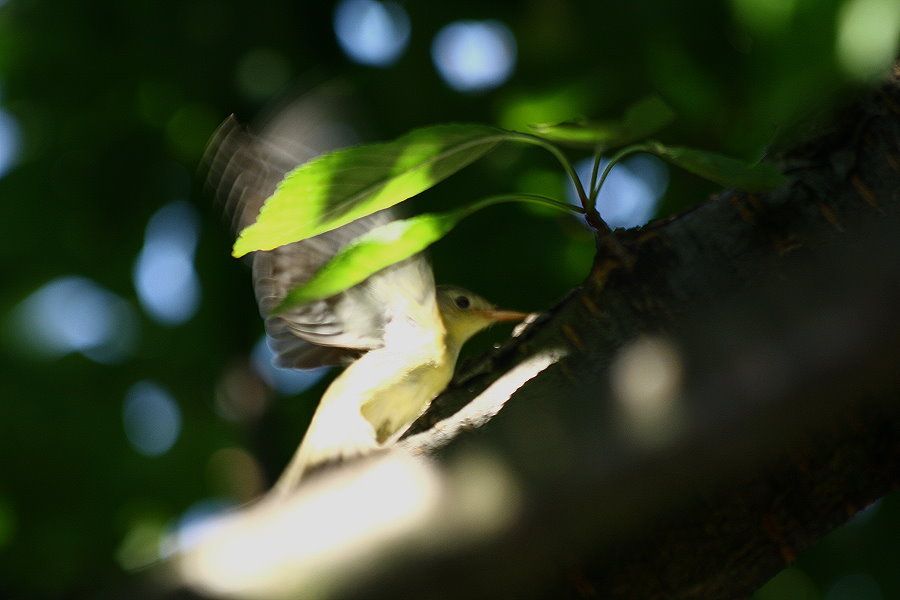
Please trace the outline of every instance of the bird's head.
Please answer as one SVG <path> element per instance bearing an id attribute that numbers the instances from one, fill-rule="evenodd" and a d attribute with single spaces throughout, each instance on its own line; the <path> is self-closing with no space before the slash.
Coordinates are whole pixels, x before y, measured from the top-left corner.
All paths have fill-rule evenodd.
<path id="1" fill-rule="evenodd" d="M 436 291 L 439 309 L 447 332 L 449 346 L 458 348 L 474 335 L 494 323 L 504 321 L 519 321 L 525 318 L 528 313 L 512 311 L 499 310 L 483 298 L 467 290 L 454 286 L 442 285 L 437 287 Z"/>

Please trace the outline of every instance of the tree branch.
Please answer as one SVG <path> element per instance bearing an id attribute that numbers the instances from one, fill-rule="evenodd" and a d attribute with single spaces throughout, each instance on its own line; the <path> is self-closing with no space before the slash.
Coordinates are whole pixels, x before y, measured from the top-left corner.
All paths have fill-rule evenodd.
<path id="1" fill-rule="evenodd" d="M 179 577 L 211 593 L 255 597 L 352 598 L 563 597 L 723 599 L 745 597 L 817 539 L 899 484 L 900 310 L 898 159 L 900 89 L 896 76 L 875 95 L 858 101 L 823 135 L 778 158 L 791 175 L 788 186 L 759 196 L 729 190 L 683 215 L 621 235 L 635 262 L 627 272 L 600 254 L 586 283 L 435 403 L 404 443 L 416 452 L 432 451 L 435 460 L 388 454 L 324 474 L 284 506 L 264 502 L 234 517 L 229 525 L 177 562 Z M 255 556 L 276 546 L 283 552 L 228 589 L 222 559 L 231 549 Z M 312 526 L 324 537 L 309 541 Z"/>

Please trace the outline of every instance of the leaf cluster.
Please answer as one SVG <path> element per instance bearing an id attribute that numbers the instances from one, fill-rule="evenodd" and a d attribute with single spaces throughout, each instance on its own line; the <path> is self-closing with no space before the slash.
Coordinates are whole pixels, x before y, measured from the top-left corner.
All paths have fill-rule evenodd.
<path id="1" fill-rule="evenodd" d="M 484 198 L 459 209 L 440 213 L 427 213 L 390 222 L 360 235 L 345 247 L 307 281 L 292 290 L 274 312 L 335 295 L 387 267 L 420 252 L 450 232 L 463 218 L 481 209 L 501 202 L 524 201 L 584 214 L 599 236 L 609 239 L 613 236 L 595 209 L 596 199 L 612 167 L 627 156 L 639 152 L 648 152 L 694 174 L 725 186 L 760 192 L 781 185 L 784 176 L 770 163 L 749 164 L 717 153 L 671 145 L 646 139 L 673 121 L 674 113 L 662 99 L 652 96 L 633 104 L 619 120 L 600 121 L 576 120 L 555 124 L 532 125 L 533 134 L 474 124 L 447 124 L 419 128 L 389 142 L 356 146 L 335 151 L 301 165 L 288 173 L 265 203 L 256 222 L 242 231 L 232 250 L 236 258 L 254 251 L 264 251 L 322 234 L 370 214 L 394 206 L 430 188 L 505 143 L 522 143 L 540 146 L 554 155 L 578 192 L 580 206 L 537 194 L 511 194 Z M 585 189 L 562 147 L 594 149 L 594 167 L 589 186 Z M 600 175 L 601 155 L 617 149 Z"/>

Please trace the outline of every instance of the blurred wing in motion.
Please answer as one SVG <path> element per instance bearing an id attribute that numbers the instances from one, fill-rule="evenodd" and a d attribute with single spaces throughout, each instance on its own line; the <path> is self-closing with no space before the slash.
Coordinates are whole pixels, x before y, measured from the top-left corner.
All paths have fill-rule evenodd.
<path id="1" fill-rule="evenodd" d="M 402 310 L 409 310 L 409 300 L 422 305 L 416 313 L 434 315 L 434 285 L 431 270 L 424 257 L 419 255 L 385 269 L 343 293 L 287 311 L 277 316 L 268 315 L 292 288 L 305 281 L 352 239 L 395 218 L 389 208 L 304 241 L 285 245 L 270 251 L 257 251 L 252 254 L 254 290 L 278 365 L 284 367 L 311 368 L 323 365 L 348 363 L 366 351 L 383 347 L 385 325 L 400 309 L 392 296 L 397 290 L 407 294 Z M 347 101 L 330 89 L 317 91 L 281 108 L 254 134 L 230 116 L 218 129 L 207 150 L 208 181 L 232 218 L 236 233 L 254 222 L 264 202 L 273 192 L 286 173 L 320 154 L 355 141 L 342 121 L 341 106 Z"/>

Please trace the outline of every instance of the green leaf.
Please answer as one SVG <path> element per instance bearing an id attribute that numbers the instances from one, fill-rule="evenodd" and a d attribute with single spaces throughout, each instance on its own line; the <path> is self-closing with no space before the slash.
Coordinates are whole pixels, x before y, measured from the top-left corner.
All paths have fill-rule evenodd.
<path id="1" fill-rule="evenodd" d="M 341 250 L 306 282 L 292 289 L 272 312 L 276 314 L 290 308 L 332 296 L 361 282 L 384 268 L 417 254 L 447 234 L 465 217 L 486 207 L 501 203 L 515 201 L 533 203 L 554 208 L 564 212 L 581 212 L 580 207 L 538 195 L 526 194 L 504 194 L 485 198 L 468 206 L 443 213 L 427 213 L 406 219 L 393 221 L 373 229 L 357 237 Z"/>
<path id="2" fill-rule="evenodd" d="M 375 273 L 422 251 L 445 235 L 463 218 L 470 212 L 467 208 L 446 213 L 428 213 L 405 219 L 393 221 L 369 231 L 355 239 L 342 249 L 309 280 L 291 290 L 273 312 L 276 314 L 290 308 L 332 296 L 361 282 Z"/>
<path id="3" fill-rule="evenodd" d="M 716 153 L 681 147 L 666 146 L 657 142 L 651 142 L 644 145 L 644 149 L 694 174 L 727 187 L 731 187 L 753 192 L 760 192 L 773 189 L 785 183 L 785 177 L 776 167 L 768 163 L 748 164 L 736 159 Z"/>
<path id="4" fill-rule="evenodd" d="M 267 250 L 317 235 L 403 201 L 427 189 L 481 157 L 512 134 L 503 130 L 481 125 L 457 125 L 433 126 L 415 130 L 393 141 L 343 149 L 320 157 L 296 168 L 285 177 L 272 196 L 267 199 L 255 223 L 242 231 L 234 246 L 233 255 L 238 257 L 255 250 Z"/>
<path id="5" fill-rule="evenodd" d="M 670 107 L 656 95 L 645 98 L 629 107 L 621 119 L 614 121 L 598 121 L 578 120 L 556 124 L 540 124 L 531 126 L 539 135 L 553 141 L 570 145 L 593 148 L 599 146 L 608 149 L 623 146 L 644 139 L 658 131 L 670 123 L 674 117 L 674 113 Z"/>

